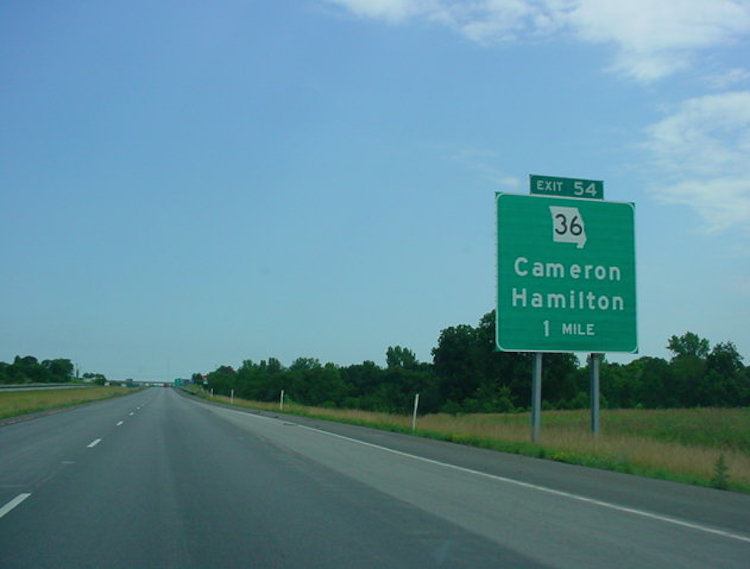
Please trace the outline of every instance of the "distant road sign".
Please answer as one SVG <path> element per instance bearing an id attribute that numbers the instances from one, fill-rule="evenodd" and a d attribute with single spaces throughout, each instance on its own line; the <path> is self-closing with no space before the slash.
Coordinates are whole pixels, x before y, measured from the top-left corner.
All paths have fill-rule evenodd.
<path id="1" fill-rule="evenodd" d="M 637 352 L 635 248 L 634 243 L 634 204 L 500 193 L 496 195 L 498 243 L 498 283 L 496 348 L 505 351 L 544 352 Z"/>
<path id="2" fill-rule="evenodd" d="M 530 193 L 542 195 L 562 197 L 572 197 L 594 199 L 603 199 L 603 181 L 533 175 L 530 175 Z"/>

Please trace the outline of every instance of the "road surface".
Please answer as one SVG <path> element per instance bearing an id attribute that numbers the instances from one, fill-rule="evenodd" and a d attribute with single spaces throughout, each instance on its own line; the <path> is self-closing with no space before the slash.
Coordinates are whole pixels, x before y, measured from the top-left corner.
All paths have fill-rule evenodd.
<path id="1" fill-rule="evenodd" d="M 0 568 L 380 568 L 550 568 L 581 569 L 598 567 L 747 568 L 750 561 L 750 497 L 526 458 L 321 421 L 247 412 L 207 404 L 169 389 L 153 388 L 135 394 L 0 428 Z"/>

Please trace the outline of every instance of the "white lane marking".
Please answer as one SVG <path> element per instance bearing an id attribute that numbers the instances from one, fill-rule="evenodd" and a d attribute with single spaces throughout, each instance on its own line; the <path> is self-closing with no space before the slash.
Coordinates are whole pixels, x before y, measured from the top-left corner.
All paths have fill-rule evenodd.
<path id="1" fill-rule="evenodd" d="M 102 439 L 100 438 L 94 440 L 86 446 L 88 447 L 86 448 L 92 448 L 99 444 L 100 443 Z"/>
<path id="2" fill-rule="evenodd" d="M 300 428 L 356 443 L 362 445 L 419 461 L 494 480 L 586 503 L 609 509 L 663 522 L 749 543 L 750 537 L 670 517 L 607 502 L 575 494 L 483 472 L 426 458 L 355 439 L 345 436 L 297 424 Z"/>
<path id="3" fill-rule="evenodd" d="M 21 493 L 2 507 L 0 510 L 0 519 L 7 514 L 29 497 L 32 494 L 28 493 Z"/>
<path id="4" fill-rule="evenodd" d="M 130 412 L 129 415 L 129 416 L 133 416 L 134 414 L 134 412 Z"/>
<path id="5" fill-rule="evenodd" d="M 118 421 L 120 422 L 116 423 L 116 427 L 117 425 L 118 427 L 122 425 L 125 422 L 123 421 Z"/>

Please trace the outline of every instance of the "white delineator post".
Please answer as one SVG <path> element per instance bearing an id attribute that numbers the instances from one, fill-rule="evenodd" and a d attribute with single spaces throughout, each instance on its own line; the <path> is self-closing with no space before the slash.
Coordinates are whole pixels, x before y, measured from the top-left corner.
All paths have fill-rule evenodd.
<path id="1" fill-rule="evenodd" d="M 416 421 L 420 396 L 418 392 L 415 396 L 413 412 L 412 423 L 412 431 L 416 431 Z"/>

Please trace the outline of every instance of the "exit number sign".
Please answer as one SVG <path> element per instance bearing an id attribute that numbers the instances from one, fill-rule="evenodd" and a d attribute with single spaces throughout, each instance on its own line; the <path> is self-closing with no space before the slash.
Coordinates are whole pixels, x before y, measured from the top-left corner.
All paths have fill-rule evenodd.
<path id="1" fill-rule="evenodd" d="M 595 199 L 603 199 L 603 181 L 593 180 L 566 178 L 548 176 L 530 175 L 530 193 L 542 195 L 562 197 L 571 197 Z"/>

